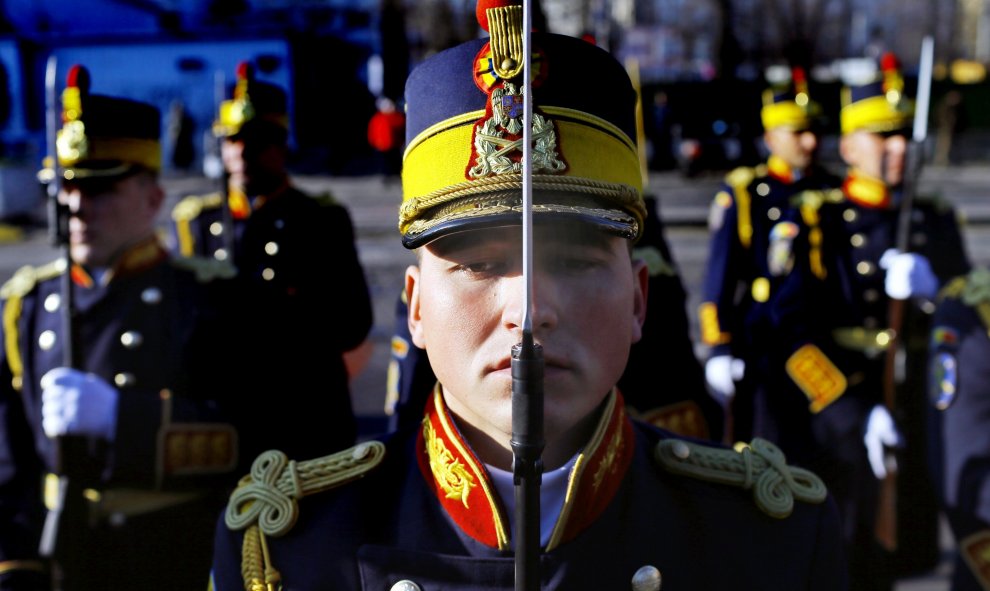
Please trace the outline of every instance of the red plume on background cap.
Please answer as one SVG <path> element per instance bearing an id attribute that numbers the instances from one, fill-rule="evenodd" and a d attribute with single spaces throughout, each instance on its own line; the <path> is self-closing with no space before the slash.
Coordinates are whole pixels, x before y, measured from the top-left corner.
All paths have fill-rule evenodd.
<path id="1" fill-rule="evenodd" d="M 809 99 L 808 83 L 804 68 L 798 66 L 792 67 L 792 77 L 795 95 L 795 102 L 800 106 L 807 108 Z"/>
<path id="2" fill-rule="evenodd" d="M 872 70 L 858 69 L 843 75 L 844 85 L 841 95 L 841 107 L 840 116 L 842 133 L 846 134 L 861 130 L 877 133 L 885 133 L 909 129 L 911 124 L 914 107 L 913 102 L 905 96 L 905 85 L 900 69 L 900 62 L 893 53 L 888 52 L 883 54 L 879 62 L 879 73 L 875 64 Z"/>
<path id="3" fill-rule="evenodd" d="M 81 65 L 74 65 L 67 71 L 66 86 L 61 94 L 62 108 L 62 127 L 56 133 L 56 153 L 65 180 L 99 176 L 108 177 L 128 174 L 137 166 L 156 172 L 161 168 L 160 140 L 160 111 L 152 105 L 127 99 L 90 93 L 91 79 L 88 69 Z M 38 178 L 49 179 L 55 174 L 48 162 Z"/>
<path id="4" fill-rule="evenodd" d="M 238 135 L 250 123 L 255 126 L 253 122 L 262 123 L 278 131 L 277 137 L 284 141 L 284 134 L 288 129 L 287 96 L 282 89 L 274 85 L 256 79 L 254 67 L 248 61 L 240 61 L 235 70 L 236 80 L 230 100 L 225 100 L 220 104 L 218 117 L 213 126 L 214 134 L 219 137 L 230 137 Z"/>
<path id="5" fill-rule="evenodd" d="M 765 130 L 780 128 L 795 130 L 809 130 L 821 122 L 822 112 L 821 106 L 810 98 L 808 79 L 805 70 L 799 66 L 788 67 L 778 64 L 767 69 L 766 76 L 770 86 L 763 93 L 763 106 L 761 110 L 761 121 Z"/>
<path id="6" fill-rule="evenodd" d="M 68 72 L 66 80 L 66 87 L 63 91 L 62 96 L 62 119 L 63 123 L 76 120 L 80 118 L 82 114 L 82 97 L 88 94 L 91 82 L 88 70 L 84 67 L 80 65 L 73 65 Z"/>
<path id="7" fill-rule="evenodd" d="M 903 98 L 904 82 L 900 69 L 900 63 L 896 56 L 891 52 L 887 52 L 881 57 L 880 64 L 883 78 L 882 85 L 883 91 L 889 103 L 896 108 L 900 105 Z"/>

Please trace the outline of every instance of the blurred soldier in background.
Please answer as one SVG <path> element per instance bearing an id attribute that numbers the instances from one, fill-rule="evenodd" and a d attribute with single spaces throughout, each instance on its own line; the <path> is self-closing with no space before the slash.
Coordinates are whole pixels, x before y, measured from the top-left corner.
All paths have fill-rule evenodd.
<path id="1" fill-rule="evenodd" d="M 213 581 L 216 591 L 252 588 L 274 578 L 291 589 L 512 589 L 521 533 L 514 524 L 511 348 L 522 340 L 526 304 L 520 209 L 525 101 L 532 101 L 534 222 L 532 334 L 544 355 L 542 485 L 535 496 L 540 507 L 537 543 L 525 544 L 540 564 L 536 579 L 546 589 L 691 589 L 843 589 L 845 576 L 834 509 L 815 475 L 789 469 L 777 450 L 760 440 L 742 451 L 684 440 L 630 417 L 616 383 L 625 369 L 630 346 L 641 337 L 650 274 L 644 261 L 633 258 L 631 244 L 643 231 L 642 177 L 635 141 L 635 92 L 623 67 L 606 52 L 580 39 L 533 32 L 533 57 L 521 55 L 522 9 L 500 3 L 481 3 L 478 14 L 491 38 L 475 39 L 424 61 L 410 76 L 406 86 L 408 146 L 403 165 L 403 201 L 399 216 L 403 246 L 417 250 L 418 261 L 404 273 L 412 341 L 428 352 L 438 381 L 417 425 L 333 456 L 292 463 L 278 452 L 263 455 L 231 500 L 217 536 Z M 758 481 L 782 483 L 766 496 L 726 484 Z M 532 60 L 534 79 L 524 81 L 525 61 Z"/>
<path id="2" fill-rule="evenodd" d="M 386 97 L 382 97 L 377 100 L 377 111 L 369 121 L 367 138 L 370 146 L 375 150 L 378 157 L 378 173 L 382 175 L 383 182 L 388 183 L 396 180 L 401 170 L 402 152 L 404 145 L 405 116 L 397 107 L 394 101 Z"/>
<path id="3" fill-rule="evenodd" d="M 231 485 L 237 456 L 235 432 L 229 424 L 216 421 L 231 368 L 220 357 L 227 349 L 227 331 L 218 306 L 228 294 L 214 278 L 216 267 L 170 258 L 156 234 L 156 219 L 166 196 L 157 179 L 161 167 L 160 114 L 152 105 L 90 93 L 87 70 L 75 65 L 69 72 L 57 145 L 57 168 L 50 160 L 41 175 L 48 183 L 61 181 L 57 198 L 64 212 L 71 269 L 65 259 L 37 268 L 23 267 L 0 290 L 2 317 L 0 359 L 0 589 L 17 591 L 49 588 L 38 548 L 45 503 L 52 507 L 58 495 L 51 472 L 71 469 L 75 486 L 67 489 L 86 498 L 66 498 L 65 505 L 82 506 L 81 513 L 61 515 L 59 544 L 70 544 L 56 564 L 66 589 L 199 589 L 208 574 L 213 522 Z M 84 455 L 61 455 L 65 439 L 89 438 Z"/>
<path id="4" fill-rule="evenodd" d="M 779 351 L 782 345 L 771 329 L 772 305 L 768 303 L 780 282 L 791 270 L 789 245 L 794 236 L 795 196 L 806 190 L 820 190 L 838 186 L 839 180 L 817 164 L 818 135 L 822 117 L 820 105 L 811 99 L 803 69 L 795 68 L 783 78 L 776 70 L 770 72 L 771 86 L 764 91 L 761 115 L 769 158 L 763 166 L 739 168 L 729 173 L 712 203 L 709 221 L 710 243 L 699 315 L 701 341 L 710 348 L 704 374 L 713 397 L 725 406 L 734 428 L 733 438 L 744 439 L 756 435 L 778 441 L 777 427 L 769 409 L 782 388 L 789 387 Z"/>
<path id="5" fill-rule="evenodd" d="M 957 546 L 951 586 L 952 591 L 978 591 L 990 588 L 990 457 L 990 336 L 990 270 L 978 269 L 949 283 L 942 291 L 932 321 L 929 373 L 930 459 L 940 501 L 953 532 Z"/>
<path id="6" fill-rule="evenodd" d="M 793 270 L 774 303 L 776 331 L 793 352 L 786 363 L 788 374 L 805 396 L 788 399 L 791 442 L 781 447 L 795 460 L 819 472 L 839 502 L 851 564 L 853 589 L 890 589 L 895 577 L 932 568 L 937 560 L 937 512 L 932 485 L 926 469 L 924 373 L 932 300 L 941 284 L 969 269 L 955 213 L 949 203 L 921 195 L 912 200 L 910 211 L 900 211 L 906 183 L 915 180 L 917 171 L 904 170 L 914 107 L 908 99 L 896 57 L 886 53 L 874 75 L 847 81 L 842 93 L 840 155 L 849 168 L 841 192 L 804 193 Z M 893 300 L 909 301 L 900 333 L 894 336 L 889 330 Z M 895 365 L 888 355 L 893 337 L 905 348 L 906 360 Z M 896 381 L 896 407 L 892 413 L 883 398 Z M 898 237 L 899 215 L 909 215 L 908 236 Z M 895 472 L 887 450 L 899 446 Z M 911 252 L 897 251 L 898 240 L 903 238 Z M 902 365 L 904 376 L 893 373 L 896 365 Z"/>
<path id="7" fill-rule="evenodd" d="M 328 196 L 312 197 L 293 187 L 286 168 L 288 131 L 287 96 L 282 89 L 255 79 L 249 63 L 240 64 L 232 99 L 223 102 L 213 130 L 221 142 L 221 154 L 226 174 L 225 193 L 185 197 L 172 211 L 174 237 L 180 254 L 212 257 L 234 264 L 241 289 L 237 302 L 253 348 L 242 369 L 258 377 L 252 389 L 259 399 L 243 401 L 245 429 L 252 426 L 254 452 L 275 448 L 303 455 L 317 455 L 353 445 L 357 433 L 349 390 L 348 361 L 359 358 L 372 324 L 372 308 L 365 276 L 356 251 L 353 227 L 348 211 Z M 276 393 L 281 404 L 271 404 Z"/>

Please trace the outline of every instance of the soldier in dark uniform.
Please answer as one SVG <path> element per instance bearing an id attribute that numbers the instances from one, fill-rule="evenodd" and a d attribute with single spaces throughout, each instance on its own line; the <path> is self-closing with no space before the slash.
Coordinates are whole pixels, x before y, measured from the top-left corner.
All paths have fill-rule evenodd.
<path id="1" fill-rule="evenodd" d="M 347 209 L 326 196 L 311 197 L 293 186 L 286 170 L 288 127 L 286 94 L 279 87 L 256 80 L 248 63 L 240 64 L 232 99 L 222 103 L 213 131 L 221 140 L 222 159 L 228 176 L 226 195 L 189 196 L 177 204 L 172 213 L 179 254 L 207 256 L 234 263 L 242 290 L 237 299 L 254 345 L 250 358 L 244 359 L 245 368 L 258 376 L 252 391 L 259 392 L 258 403 L 244 402 L 245 424 L 256 436 L 256 453 L 273 446 L 303 455 L 318 455 L 353 445 L 357 433 L 351 401 L 345 356 L 365 342 L 373 321 L 369 290 L 355 247 L 353 226 Z M 269 405 L 273 391 L 293 399 L 292 403 Z M 325 434 L 319 438 L 310 434 L 319 430 Z"/>
<path id="2" fill-rule="evenodd" d="M 957 546 L 951 589 L 955 591 L 979 591 L 990 586 L 990 493 L 990 363 L 990 270 L 978 269 L 952 281 L 942 290 L 933 316 L 930 346 L 929 416 L 931 433 L 929 451 L 939 499 L 953 532 Z"/>
<path id="3" fill-rule="evenodd" d="M 646 261 L 649 272 L 648 306 L 651 311 L 644 324 L 642 338 L 632 346 L 629 361 L 618 385 L 630 410 L 646 421 L 679 434 L 703 439 L 722 440 L 723 410 L 707 393 L 702 368 L 695 354 L 686 307 L 687 294 L 667 241 L 656 197 L 645 196 L 646 214 L 643 232 L 634 249 L 634 257 Z M 387 382 L 386 409 L 392 430 L 421 422 L 423 408 L 437 381 L 424 350 L 413 344 L 408 326 L 408 308 L 404 291 L 397 300 L 395 324 Z M 667 388 L 655 388 L 656 377 L 665 376 Z"/>
<path id="4" fill-rule="evenodd" d="M 795 196 L 806 190 L 835 188 L 840 181 L 817 163 L 818 134 L 822 121 L 821 107 L 810 98 L 803 69 L 795 67 L 790 75 L 764 91 L 761 114 L 765 143 L 770 153 L 767 163 L 754 168 L 742 167 L 729 173 L 712 203 L 709 221 L 710 238 L 709 255 L 698 314 L 702 342 L 710 348 L 704 371 L 712 395 L 731 411 L 735 438 L 748 438 L 755 434 L 775 441 L 779 436 L 775 425 L 761 420 L 773 396 L 780 396 L 780 388 L 789 388 L 782 363 L 774 353 L 780 345 L 771 328 L 768 303 L 781 280 L 790 272 L 789 245 L 795 236 Z"/>
<path id="5" fill-rule="evenodd" d="M 217 306 L 224 296 L 216 265 L 171 259 L 157 237 L 155 220 L 166 197 L 157 179 L 160 166 L 160 113 L 153 105 L 90 93 L 87 70 L 74 66 L 62 97 L 64 123 L 58 134 L 58 168 L 47 167 L 40 176 L 53 183 L 56 170 L 63 174 L 58 198 L 67 216 L 70 269 L 64 259 L 37 268 L 23 267 L 1 288 L 0 362 L 0 588 L 8 590 L 48 589 L 46 563 L 39 558 L 39 540 L 47 504 L 54 498 L 53 477 L 59 461 L 79 479 L 71 490 L 87 498 L 67 498 L 65 505 L 83 503 L 80 514 L 62 516 L 73 543 L 67 550 L 71 563 L 58 562 L 69 589 L 195 589 L 206 580 L 215 515 L 235 482 L 236 434 L 230 424 L 220 421 L 228 370 L 214 351 L 227 351 L 223 315 Z M 85 453 L 56 459 L 57 450 L 66 437 L 92 440 Z M 71 332 L 64 322 L 64 307 L 72 306 Z"/>
<path id="6" fill-rule="evenodd" d="M 510 348 L 520 341 L 525 305 L 520 226 L 522 101 L 533 99 L 534 292 L 532 326 L 544 355 L 544 433 L 539 562 L 543 589 L 751 589 L 844 589 L 844 566 L 834 507 L 813 473 L 790 469 L 772 446 L 761 440 L 735 450 L 680 438 L 630 417 L 616 383 L 624 371 L 632 343 L 639 340 L 646 311 L 648 266 L 630 255 L 646 214 L 635 136 L 635 94 L 625 70 L 610 54 L 583 40 L 552 34 L 533 33 L 533 81 L 524 85 L 520 8 L 490 3 L 478 12 L 489 35 L 437 54 L 416 67 L 406 83 L 408 126 L 399 227 L 405 247 L 417 249 L 418 264 L 406 270 L 410 336 L 428 352 L 438 381 L 418 425 L 332 456 L 292 464 L 276 451 L 261 457 L 232 499 L 218 529 L 212 584 L 219 591 L 241 589 L 276 581 L 292 589 L 512 589 L 514 566 Z"/>
<path id="7" fill-rule="evenodd" d="M 913 199 L 907 236 L 908 252 L 897 251 L 899 212 L 906 177 L 905 156 L 913 113 L 895 57 L 886 55 L 874 76 L 848 81 L 842 95 L 840 152 L 849 169 L 841 192 L 802 195 L 807 210 L 796 242 L 804 252 L 773 305 L 779 336 L 793 351 L 786 363 L 788 374 L 804 395 L 778 400 L 778 416 L 786 417 L 790 442 L 781 446 L 791 458 L 821 474 L 838 501 L 850 554 L 851 582 L 856 589 L 889 589 L 896 577 L 934 567 L 937 560 L 937 509 L 925 464 L 927 442 L 924 431 L 924 371 L 932 300 L 939 286 L 969 268 L 954 209 L 938 199 L 921 196 Z M 891 412 L 884 400 L 885 388 L 893 387 L 894 374 L 887 371 L 891 301 L 904 299 L 906 312 L 898 340 L 904 346 L 906 375 L 897 385 L 895 410 Z M 892 506 L 881 495 L 880 482 L 891 483 L 885 449 L 898 446 L 896 488 L 896 529 L 902 537 L 877 534 L 878 509 Z M 810 267 L 815 260 L 825 272 L 820 274 Z M 804 282 L 804 288 L 792 292 L 792 286 Z"/>

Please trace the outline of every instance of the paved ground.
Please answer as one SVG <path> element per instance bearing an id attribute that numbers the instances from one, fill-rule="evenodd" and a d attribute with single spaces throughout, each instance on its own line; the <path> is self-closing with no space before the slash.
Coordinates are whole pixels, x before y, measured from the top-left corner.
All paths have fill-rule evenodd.
<path id="1" fill-rule="evenodd" d="M 350 209 L 356 227 L 357 245 L 368 279 L 374 302 L 375 322 L 370 338 L 374 347 L 367 368 L 352 384 L 355 409 L 370 432 L 382 426 L 386 368 L 394 318 L 394 307 L 405 267 L 414 261 L 414 256 L 399 245 L 396 222 L 400 191 L 398 184 L 367 177 L 296 177 L 296 183 L 304 189 L 313 192 L 330 191 Z M 687 181 L 674 172 L 652 175 L 647 189 L 660 197 L 660 211 L 668 226 L 668 238 L 690 295 L 688 309 L 692 314 L 696 307 L 701 275 L 707 256 L 707 233 L 705 227 L 708 205 L 719 177 L 714 175 Z M 977 263 L 990 264 L 990 201 L 985 198 L 990 186 L 990 168 L 975 164 L 949 168 L 927 168 L 922 179 L 922 191 L 938 191 L 956 204 L 969 222 L 966 235 L 971 257 Z M 44 222 L 43 197 L 39 194 L 39 213 L 20 223 L 0 226 L 0 282 L 24 264 L 38 264 L 53 259 L 57 253 L 48 245 Z M 900 582 L 896 591 L 947 591 L 948 563 L 943 563 L 935 573 Z M 166 178 L 170 203 L 184 195 L 212 189 L 213 185 L 204 178 Z"/>

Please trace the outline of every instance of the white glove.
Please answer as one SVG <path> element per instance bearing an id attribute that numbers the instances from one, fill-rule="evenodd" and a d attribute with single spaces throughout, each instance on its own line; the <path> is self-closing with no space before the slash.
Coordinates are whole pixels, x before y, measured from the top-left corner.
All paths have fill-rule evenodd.
<path id="1" fill-rule="evenodd" d="M 923 256 L 916 253 L 903 253 L 894 248 L 886 250 L 879 262 L 880 266 L 886 270 L 885 283 L 885 290 L 888 296 L 895 299 L 905 300 L 911 297 L 926 298 L 934 298 L 938 291 L 939 283 L 931 268 L 929 261 Z"/>
<path id="2" fill-rule="evenodd" d="M 736 359 L 728 355 L 717 355 L 710 358 L 705 365 L 705 377 L 714 398 L 724 405 L 730 402 L 735 393 L 735 381 L 741 380 L 744 374 L 745 364 L 741 359 Z"/>
<path id="3" fill-rule="evenodd" d="M 65 367 L 59 367 L 49 371 L 41 378 L 42 396 L 42 426 L 47 436 L 52 438 L 64 435 L 80 435 L 100 437 L 109 441 L 114 440 L 118 405 L 119 392 L 112 386 L 96 375 Z"/>
<path id="4" fill-rule="evenodd" d="M 872 470 L 877 479 L 885 478 L 889 469 L 891 473 L 896 473 L 896 465 L 892 457 L 889 467 L 886 463 L 885 447 L 900 447 L 902 440 L 892 417 L 886 407 L 882 405 L 876 405 L 872 409 L 868 418 L 864 440 L 868 455 L 868 459 Z"/>

